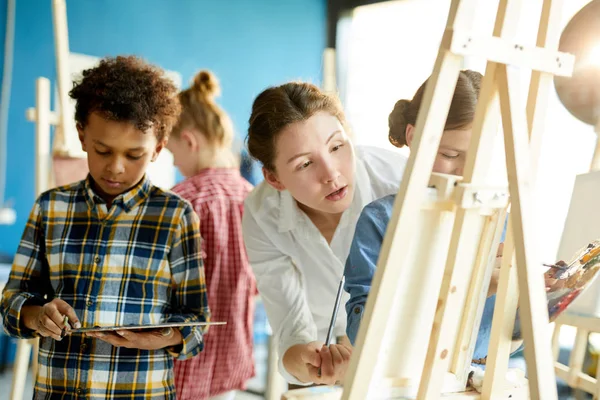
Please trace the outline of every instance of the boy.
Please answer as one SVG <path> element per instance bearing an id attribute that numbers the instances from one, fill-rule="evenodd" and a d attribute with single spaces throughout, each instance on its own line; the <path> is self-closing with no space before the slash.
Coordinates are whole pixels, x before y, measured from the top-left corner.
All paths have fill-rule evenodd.
<path id="1" fill-rule="evenodd" d="M 189 204 L 176 195 L 153 186 L 145 175 L 149 163 L 155 160 L 166 143 L 168 134 L 179 113 L 176 88 L 160 70 L 134 57 L 117 57 L 102 60 L 97 67 L 85 71 L 70 93 L 76 104 L 75 118 L 82 147 L 88 156 L 89 174 L 86 180 L 45 192 L 37 199 L 29 218 L 2 299 L 1 311 L 5 331 L 13 337 L 26 338 L 41 336 L 38 373 L 34 390 L 34 399 L 75 398 L 174 399 L 173 358 L 187 359 L 202 350 L 202 331 L 198 328 L 115 332 L 83 335 L 74 333 L 61 339 L 61 330 L 81 327 L 209 320 L 198 218 Z"/>

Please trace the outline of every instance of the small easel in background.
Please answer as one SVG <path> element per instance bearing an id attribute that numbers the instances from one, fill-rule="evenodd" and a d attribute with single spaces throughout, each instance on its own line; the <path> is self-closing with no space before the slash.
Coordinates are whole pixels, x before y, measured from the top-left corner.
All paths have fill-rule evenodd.
<path id="1" fill-rule="evenodd" d="M 558 256 L 560 259 L 583 243 L 590 242 L 600 237 L 600 221 L 597 204 L 600 193 L 600 0 L 593 0 L 579 11 L 568 23 L 560 37 L 560 49 L 575 54 L 577 58 L 572 78 L 555 78 L 555 84 L 559 98 L 567 110 L 575 117 L 587 124 L 593 126 L 597 137 L 589 173 L 579 175 L 576 180 Z M 600 333 L 600 280 L 597 279 L 586 293 L 577 299 L 569 309 L 557 319 L 552 341 L 556 375 L 564 380 L 571 388 L 580 389 L 593 395 L 595 399 L 600 399 L 600 362 L 597 367 L 596 378 L 592 377 L 582 371 L 590 333 Z M 570 326 L 575 328 L 575 341 L 569 357 L 568 366 L 558 362 L 560 347 L 560 334 L 562 326 Z"/>
<path id="2" fill-rule="evenodd" d="M 50 107 L 51 101 L 50 81 L 42 76 L 36 80 L 36 107 L 26 110 L 26 118 L 30 121 L 35 122 L 35 193 L 36 197 L 43 192 L 51 188 L 84 179 L 88 172 L 87 159 L 75 154 L 68 148 L 66 138 L 66 125 L 73 122 L 67 111 L 68 94 L 70 81 L 69 76 L 68 61 L 69 53 L 67 23 L 66 6 L 65 0 L 53 0 L 52 4 L 57 72 L 58 105 L 60 112 L 52 112 Z M 32 373 L 34 381 L 37 371 L 37 356 L 39 343 L 38 339 L 18 340 L 13 371 L 13 379 L 10 400 L 22 400 L 32 347 L 33 357 Z M 54 141 L 51 146 L 51 126 L 55 126 Z"/>
<path id="3" fill-rule="evenodd" d="M 65 0 L 52 0 L 53 19 L 55 43 L 55 55 L 56 59 L 58 112 L 52 112 L 50 108 L 50 86 L 46 78 L 38 78 L 36 85 L 36 107 L 27 110 L 26 118 L 36 124 L 36 137 L 43 141 L 49 139 L 50 125 L 55 126 L 53 146 L 40 147 L 37 156 L 44 158 L 43 162 L 38 162 L 36 169 L 39 181 L 38 188 L 42 191 L 55 187 L 78 181 L 85 178 L 88 172 L 87 159 L 84 153 L 68 146 L 68 134 L 73 135 L 73 119 L 69 111 L 69 98 L 68 93 L 72 85 L 69 66 L 69 47 L 66 6 Z M 44 110 L 40 110 L 38 102 L 42 103 Z M 46 134 L 48 139 L 39 137 Z"/>

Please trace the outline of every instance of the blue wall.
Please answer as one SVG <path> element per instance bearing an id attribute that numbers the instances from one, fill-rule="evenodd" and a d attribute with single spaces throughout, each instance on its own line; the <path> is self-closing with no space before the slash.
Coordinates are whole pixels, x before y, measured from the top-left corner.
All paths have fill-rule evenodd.
<path id="1" fill-rule="evenodd" d="M 0 0 L 0 50 L 1 48 L 0 55 L 0 86 L 2 77 L 3 70 L 4 47 L 6 28 L 6 22 L 7 4 L 7 0 Z"/>
<path id="2" fill-rule="evenodd" d="M 70 48 L 74 52 L 100 56 L 128 53 L 142 56 L 149 61 L 168 69 L 180 72 L 186 85 L 200 68 L 208 68 L 214 71 L 220 79 L 223 93 L 221 104 L 230 113 L 240 137 L 244 138 L 252 100 L 265 87 L 293 79 L 302 79 L 319 83 L 321 75 L 321 54 L 325 45 L 326 23 L 326 0 L 76 0 L 67 0 Z M 34 126 L 24 118 L 25 109 L 34 105 L 35 79 L 39 76 L 53 78 L 55 74 L 54 48 L 50 0 L 18 0 L 16 16 L 15 57 L 8 139 L 8 170 L 6 196 L 16 204 L 17 222 L 14 226 L 0 226 L 0 252 L 15 252 L 34 198 L 33 178 Z M 6 0 L 0 0 L 0 27 L 4 28 Z"/>

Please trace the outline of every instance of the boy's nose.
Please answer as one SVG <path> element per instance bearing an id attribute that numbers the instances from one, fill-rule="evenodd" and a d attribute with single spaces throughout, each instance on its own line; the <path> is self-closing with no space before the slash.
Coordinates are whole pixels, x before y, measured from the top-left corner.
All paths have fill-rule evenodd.
<path id="1" fill-rule="evenodd" d="M 118 158 L 109 163 L 107 168 L 110 173 L 115 174 L 120 174 L 124 172 L 124 165 Z"/>

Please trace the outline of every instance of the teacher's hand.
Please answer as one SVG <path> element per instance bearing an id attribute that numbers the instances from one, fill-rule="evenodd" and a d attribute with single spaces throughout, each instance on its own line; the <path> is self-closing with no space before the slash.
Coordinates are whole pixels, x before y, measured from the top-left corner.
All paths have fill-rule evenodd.
<path id="1" fill-rule="evenodd" d="M 342 381 L 344 377 L 351 358 L 352 350 L 351 348 L 341 344 L 333 344 L 328 347 L 323 346 L 319 353 L 321 357 L 321 366 L 315 371 L 313 366 L 309 366 L 309 373 L 313 382 L 320 384 L 333 385 Z"/>
<path id="2" fill-rule="evenodd" d="M 348 367 L 352 351 L 351 347 L 342 344 L 334 345 L 330 345 L 328 349 L 322 342 L 315 341 L 307 344 L 296 345 L 289 348 L 285 353 L 283 359 L 283 363 L 286 370 L 300 381 L 305 383 L 309 383 L 333 385 L 337 382 L 342 380 Z"/>

